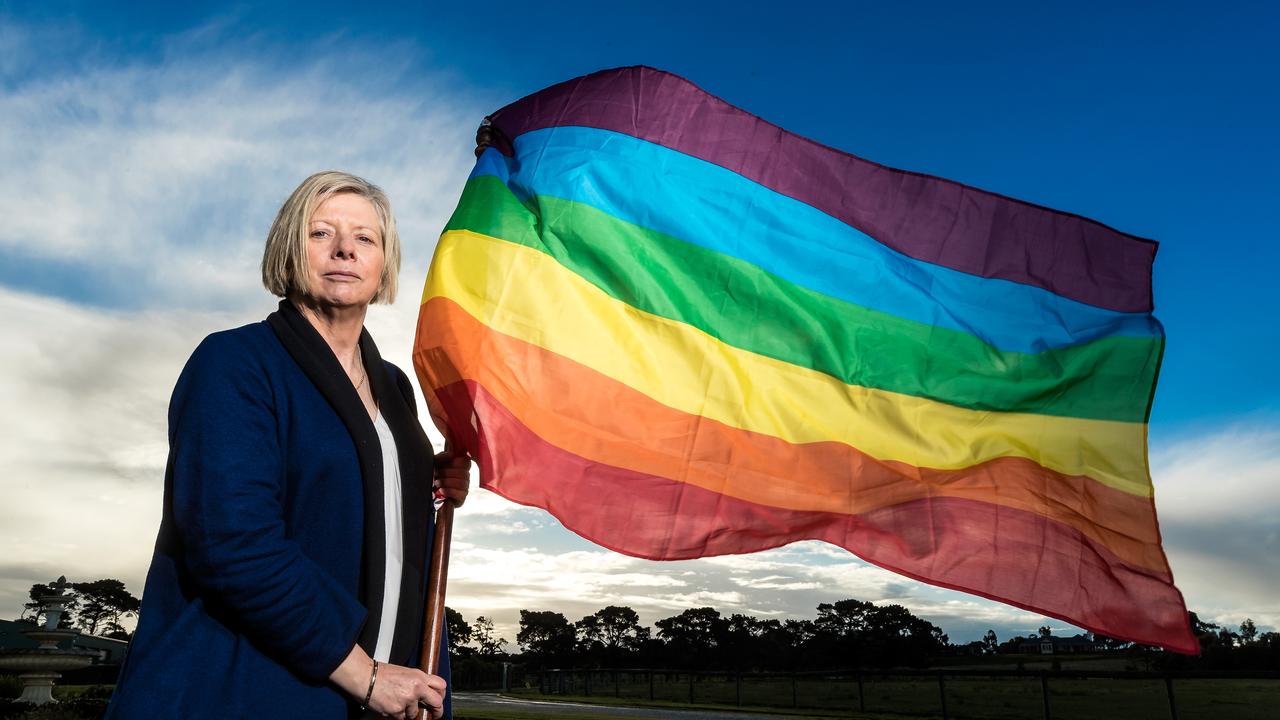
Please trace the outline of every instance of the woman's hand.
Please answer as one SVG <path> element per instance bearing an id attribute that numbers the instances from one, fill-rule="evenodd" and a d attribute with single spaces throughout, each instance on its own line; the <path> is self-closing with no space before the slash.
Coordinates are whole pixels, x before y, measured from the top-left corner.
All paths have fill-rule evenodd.
<path id="1" fill-rule="evenodd" d="M 419 717 L 420 709 L 426 710 L 428 717 L 437 719 L 442 717 L 446 683 L 441 677 L 427 674 L 417 669 L 390 664 L 380 664 L 378 678 L 368 705 L 371 710 L 392 718 L 414 720 Z"/>
<path id="2" fill-rule="evenodd" d="M 463 504 L 468 494 L 471 460 L 464 455 L 455 456 L 448 452 L 443 452 L 435 456 L 434 488 L 437 495 L 452 501 L 459 506 Z"/>
<path id="3" fill-rule="evenodd" d="M 406 720 L 417 720 L 421 710 L 426 710 L 427 717 L 437 719 L 442 717 L 446 683 L 443 678 L 425 673 L 417 669 L 379 662 L 371 694 L 369 690 L 374 663 L 360 646 L 356 644 L 341 665 L 330 675 L 330 680 L 358 702 L 363 703 L 368 692 L 367 708 L 383 716 Z"/>

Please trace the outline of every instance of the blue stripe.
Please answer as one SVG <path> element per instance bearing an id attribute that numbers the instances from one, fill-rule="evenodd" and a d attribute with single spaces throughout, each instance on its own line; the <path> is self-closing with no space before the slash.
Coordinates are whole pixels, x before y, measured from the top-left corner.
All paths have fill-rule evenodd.
<path id="1" fill-rule="evenodd" d="M 622 133 L 581 127 L 557 127 L 526 133 L 516 138 L 514 158 L 487 149 L 471 175 L 495 175 L 526 201 L 543 194 L 586 204 L 618 218 L 742 260 L 792 282 L 842 300 L 910 320 L 968 333 L 1001 350 L 1034 353 L 1050 348 L 1066 347 L 1114 335 L 1144 337 L 1164 335 L 1159 325 L 1149 314 L 1116 312 L 1060 297 L 1042 288 L 972 275 L 905 256 L 832 216 L 716 165 Z"/>

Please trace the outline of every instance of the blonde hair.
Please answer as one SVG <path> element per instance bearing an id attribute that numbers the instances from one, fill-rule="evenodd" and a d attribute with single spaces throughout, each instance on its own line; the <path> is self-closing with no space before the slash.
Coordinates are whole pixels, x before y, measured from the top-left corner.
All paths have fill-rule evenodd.
<path id="1" fill-rule="evenodd" d="M 306 178 L 291 194 L 280 209 L 268 233 L 261 266 L 263 284 L 269 292 L 282 298 L 294 292 L 309 294 L 306 247 L 309 222 L 317 207 L 334 195 L 348 193 L 365 198 L 374 206 L 379 218 L 384 257 L 384 264 L 378 290 L 372 299 L 372 303 L 393 303 L 396 296 L 401 253 L 399 239 L 389 200 L 382 189 L 359 177 L 340 171 L 323 171 Z"/>

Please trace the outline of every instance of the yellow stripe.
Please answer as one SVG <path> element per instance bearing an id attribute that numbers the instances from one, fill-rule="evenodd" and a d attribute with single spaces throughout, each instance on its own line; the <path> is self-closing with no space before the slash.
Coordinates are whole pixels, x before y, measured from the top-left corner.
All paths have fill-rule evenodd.
<path id="1" fill-rule="evenodd" d="M 1145 450 L 1146 424 L 965 409 L 922 398 L 850 385 L 821 373 L 729 346 L 695 328 L 641 311 L 616 300 L 537 250 L 461 229 L 442 235 L 422 299 L 448 297 L 491 328 L 565 356 L 632 387 L 673 408 L 796 443 L 841 441 L 877 458 L 931 468 L 958 469 L 1003 456 L 1020 456 L 1067 475 L 1085 475 L 1122 491 L 1145 497 L 1152 495 Z"/>

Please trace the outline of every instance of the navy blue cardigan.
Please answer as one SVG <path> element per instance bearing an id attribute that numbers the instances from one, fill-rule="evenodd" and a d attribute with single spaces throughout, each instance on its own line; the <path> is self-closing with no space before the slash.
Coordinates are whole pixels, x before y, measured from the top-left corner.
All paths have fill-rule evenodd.
<path id="1" fill-rule="evenodd" d="M 209 336 L 196 349 L 177 382 L 169 408 L 169 452 L 162 522 L 143 596 L 139 623 L 106 718 L 348 717 L 356 712 L 353 702 L 326 680 L 357 642 L 372 655 L 378 629 L 384 582 L 383 472 L 378 436 L 354 388 L 327 344 L 287 300 L 266 321 Z M 411 385 L 401 370 L 383 361 L 367 332 L 360 339 L 365 366 L 381 412 L 396 438 L 403 487 L 404 573 L 391 661 L 408 666 L 417 662 L 433 514 L 431 446 L 416 419 Z M 447 678 L 447 654 L 440 661 Z"/>

